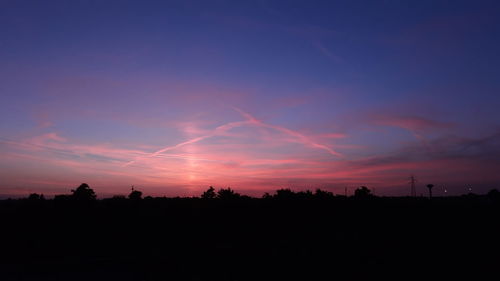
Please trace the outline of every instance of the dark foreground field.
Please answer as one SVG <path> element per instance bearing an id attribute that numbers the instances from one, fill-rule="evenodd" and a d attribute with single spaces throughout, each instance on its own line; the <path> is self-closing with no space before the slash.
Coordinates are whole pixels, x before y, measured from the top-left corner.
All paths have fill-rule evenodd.
<path id="1" fill-rule="evenodd" d="M 500 269 L 500 200 L 491 196 L 466 196 L 451 198 L 347 198 L 343 197 L 266 199 L 238 198 L 232 200 L 188 198 L 158 198 L 137 200 L 109 199 L 87 202 L 71 200 L 0 200 L 1 231 L 0 280 L 337 280 L 374 280 L 379 277 L 394 277 L 399 279 L 448 280 L 454 277 L 466 277 L 470 280 L 497 280 Z"/>

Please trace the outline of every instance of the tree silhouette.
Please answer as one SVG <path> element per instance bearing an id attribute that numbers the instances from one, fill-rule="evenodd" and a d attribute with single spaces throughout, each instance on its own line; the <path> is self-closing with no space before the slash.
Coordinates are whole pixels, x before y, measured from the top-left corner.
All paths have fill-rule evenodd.
<path id="1" fill-rule="evenodd" d="M 205 190 L 201 196 L 201 198 L 206 199 L 212 199 L 216 197 L 217 195 L 214 188 L 212 187 L 214 186 L 210 186 L 206 191 Z"/>
<path id="2" fill-rule="evenodd" d="M 354 193 L 354 196 L 358 198 L 365 198 L 373 196 L 370 189 L 369 189 L 365 186 L 361 186 L 361 187 L 356 189 Z"/>
<path id="3" fill-rule="evenodd" d="M 129 199 L 132 200 L 141 200 L 142 198 L 142 192 L 137 190 L 132 187 L 132 191 L 131 192 L 128 196 Z"/>
<path id="4" fill-rule="evenodd" d="M 429 190 L 429 198 L 432 198 L 432 188 L 435 186 L 432 184 L 428 184 L 427 187 Z"/>
<path id="5" fill-rule="evenodd" d="M 70 200 L 73 198 L 72 195 L 62 194 L 58 194 L 60 195 L 55 195 L 54 197 L 54 201 L 58 202 L 62 202 Z"/>
<path id="6" fill-rule="evenodd" d="M 500 191 L 497 189 L 491 189 L 487 194 L 488 196 L 493 197 L 499 197 L 500 195 Z"/>
<path id="7" fill-rule="evenodd" d="M 306 190 L 304 191 L 300 191 L 296 193 L 296 197 L 299 198 L 307 199 L 308 198 L 313 198 L 314 195 L 313 194 L 310 190 Z"/>
<path id="8" fill-rule="evenodd" d="M 93 189 L 90 188 L 88 184 L 84 183 L 82 183 L 79 187 L 74 190 L 71 190 L 72 194 L 73 192 L 72 197 L 75 199 L 83 201 L 91 201 L 96 200 L 96 195 Z"/>
<path id="9" fill-rule="evenodd" d="M 500 191 L 496 189 L 494 189 L 490 190 L 487 194 L 487 195 L 491 200 L 496 201 L 500 201 Z"/>
<path id="10" fill-rule="evenodd" d="M 295 197 L 296 195 L 296 193 L 290 189 L 286 188 L 287 189 L 282 189 L 276 190 L 276 194 L 274 196 L 275 198 L 282 199 L 290 199 Z"/>
<path id="11" fill-rule="evenodd" d="M 239 198 L 240 196 L 241 195 L 237 193 L 229 187 L 226 189 L 220 189 L 217 193 L 217 198 L 226 200 L 231 199 Z"/>
<path id="12" fill-rule="evenodd" d="M 318 188 L 315 192 L 314 195 L 315 198 L 324 199 L 333 198 L 334 196 L 332 192 L 324 191 Z"/>
<path id="13" fill-rule="evenodd" d="M 28 196 L 28 200 L 32 201 L 45 200 L 45 198 L 43 194 L 42 194 L 33 193 Z"/>

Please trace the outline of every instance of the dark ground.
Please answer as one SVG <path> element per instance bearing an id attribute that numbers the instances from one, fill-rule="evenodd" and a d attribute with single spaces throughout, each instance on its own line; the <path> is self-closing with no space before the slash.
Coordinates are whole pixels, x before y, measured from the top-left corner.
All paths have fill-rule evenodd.
<path id="1" fill-rule="evenodd" d="M 374 280 L 379 278 L 416 279 L 430 280 L 463 277 L 473 280 L 497 280 L 500 266 L 500 201 L 490 196 L 466 196 L 442 198 L 364 198 L 360 199 L 340 197 L 329 198 L 269 199 L 238 198 L 233 200 L 186 198 L 160 198 L 136 200 L 110 199 L 87 202 L 67 200 L 0 200 L 0 213 L 1 223 L 0 280 L 237 280 Z"/>

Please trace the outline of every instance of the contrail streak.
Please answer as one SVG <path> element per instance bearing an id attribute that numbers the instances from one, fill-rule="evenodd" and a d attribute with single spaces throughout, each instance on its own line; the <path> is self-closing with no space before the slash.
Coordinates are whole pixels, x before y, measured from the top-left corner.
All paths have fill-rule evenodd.
<path id="1" fill-rule="evenodd" d="M 298 132 L 279 126 L 264 123 L 247 113 L 236 107 L 231 107 L 236 111 L 242 115 L 247 120 L 245 121 L 232 122 L 216 127 L 213 131 L 208 134 L 185 141 L 175 145 L 166 147 L 144 156 L 135 159 L 124 164 L 124 167 L 128 166 L 143 158 L 155 157 L 165 152 L 177 149 L 186 145 L 193 144 L 212 137 L 220 135 L 234 128 L 245 126 L 254 126 L 272 129 L 293 137 L 300 143 L 306 146 L 312 147 L 324 150 L 334 156 L 340 157 L 342 155 L 334 150 L 324 145 L 316 143 L 306 136 Z"/>
<path id="2" fill-rule="evenodd" d="M 124 167 L 130 165 L 134 163 L 138 160 L 142 159 L 146 157 L 155 157 L 162 153 L 182 147 L 189 144 L 193 144 L 208 138 L 216 136 L 221 134 L 233 128 L 242 126 L 249 123 L 245 121 L 241 122 L 233 122 L 222 125 L 217 127 L 209 134 L 185 141 L 181 143 L 161 149 L 143 157 L 139 157 L 135 159 L 124 164 Z"/>
<path id="3" fill-rule="evenodd" d="M 298 132 L 288 129 L 284 127 L 268 124 L 265 123 L 257 119 L 248 113 L 245 112 L 238 108 L 232 107 L 237 111 L 245 118 L 247 119 L 250 124 L 257 126 L 273 129 L 293 137 L 299 140 L 299 143 L 309 146 L 324 150 L 333 155 L 339 157 L 343 155 L 340 153 L 324 145 L 317 143 L 313 141 L 308 137 Z"/>

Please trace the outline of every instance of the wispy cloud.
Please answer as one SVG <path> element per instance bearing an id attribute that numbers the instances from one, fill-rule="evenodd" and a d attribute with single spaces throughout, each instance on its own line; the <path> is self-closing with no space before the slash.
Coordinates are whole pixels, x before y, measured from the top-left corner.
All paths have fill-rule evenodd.
<path id="1" fill-rule="evenodd" d="M 424 140 L 423 133 L 437 130 L 450 129 L 455 125 L 451 123 L 438 121 L 422 117 L 416 116 L 407 116 L 395 115 L 381 114 L 377 114 L 370 117 L 372 123 L 376 125 L 396 127 L 404 129 L 412 133 L 416 138 L 420 140 Z"/>
<path id="2" fill-rule="evenodd" d="M 341 57 L 335 54 L 320 41 L 318 40 L 316 40 L 312 42 L 313 46 L 318 50 L 325 56 L 331 60 L 335 62 L 341 62 L 343 61 Z"/>
<path id="3" fill-rule="evenodd" d="M 284 127 L 268 124 L 261 121 L 257 119 L 251 115 L 241 110 L 242 109 L 235 108 L 235 110 L 239 112 L 242 116 L 246 118 L 249 124 L 259 127 L 267 128 L 275 130 L 285 134 L 292 137 L 295 141 L 307 146 L 316 148 L 321 149 L 336 157 L 340 157 L 343 155 L 338 152 L 327 146 L 322 144 L 320 144 L 314 141 L 309 137 L 298 132 Z"/>
<path id="4" fill-rule="evenodd" d="M 205 140 L 212 137 L 224 135 L 225 133 L 234 128 L 245 126 L 251 126 L 271 129 L 292 137 L 293 141 L 300 143 L 308 147 L 311 147 L 323 150 L 334 156 L 338 157 L 342 156 L 340 153 L 325 145 L 314 142 L 308 137 L 298 132 L 279 126 L 264 123 L 248 113 L 243 111 L 239 108 L 233 107 L 233 109 L 241 114 L 246 119 L 245 121 L 231 122 L 217 127 L 209 133 L 177 144 L 172 146 L 165 147 L 150 154 L 144 157 L 156 157 L 161 154 L 192 144 Z M 143 157 L 127 162 L 124 166 L 130 165 L 141 159 Z"/>
<path id="5" fill-rule="evenodd" d="M 184 194 L 197 194 L 201 188 L 211 185 L 231 186 L 239 189 L 254 190 L 255 194 L 269 189 L 286 186 L 299 188 L 326 187 L 341 190 L 346 186 L 368 185 L 375 187 L 405 187 L 407 175 L 415 173 L 421 179 L 438 182 L 441 174 L 448 177 L 453 173 L 460 173 L 460 181 L 476 182 L 479 177 L 489 182 L 495 181 L 493 170 L 500 167 L 498 160 L 500 154 L 498 133 L 479 137 L 444 136 L 429 138 L 425 149 L 420 141 L 408 142 L 404 147 L 398 146 L 389 151 L 373 155 L 368 155 L 351 150 L 341 154 L 334 149 L 343 148 L 349 144 L 330 144 L 341 140 L 348 143 L 352 137 L 335 133 L 323 133 L 307 134 L 263 121 L 251 114 L 238 108 L 233 108 L 244 120 L 231 122 L 209 129 L 212 123 L 180 122 L 186 126 L 179 131 L 186 134 L 187 140 L 149 152 L 153 146 L 142 143 L 123 145 L 88 144 L 54 132 L 50 132 L 21 140 L 6 139 L 0 140 L 1 163 L 9 163 L 9 171 L 4 170 L 2 175 L 7 173 L 12 175 L 7 178 L 11 187 L 14 183 L 29 186 L 32 182 L 61 183 L 69 184 L 73 179 L 80 179 L 103 186 L 109 185 L 115 187 L 105 189 L 109 192 L 118 185 L 127 188 L 130 184 L 143 185 L 156 194 L 175 192 L 164 188 L 182 188 Z M 372 121 L 379 126 L 390 126 L 422 132 L 440 130 L 452 125 L 423 118 L 394 118 L 390 116 Z"/>
<path id="6" fill-rule="evenodd" d="M 450 128 L 454 125 L 451 123 L 442 122 L 421 117 L 415 116 L 399 116 L 383 115 L 374 116 L 373 123 L 381 125 L 393 126 L 402 128 L 413 131 L 422 131 L 432 129 L 439 129 Z"/>

